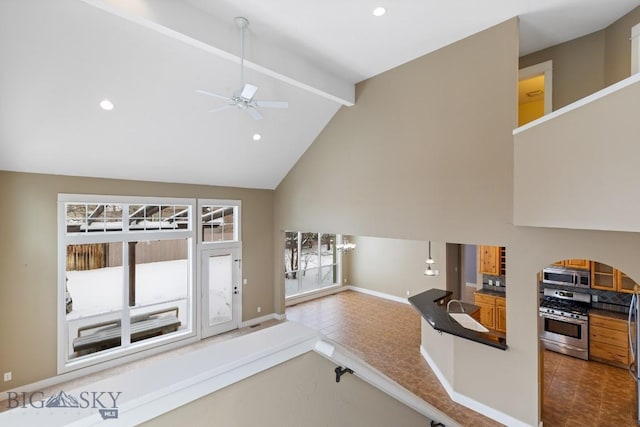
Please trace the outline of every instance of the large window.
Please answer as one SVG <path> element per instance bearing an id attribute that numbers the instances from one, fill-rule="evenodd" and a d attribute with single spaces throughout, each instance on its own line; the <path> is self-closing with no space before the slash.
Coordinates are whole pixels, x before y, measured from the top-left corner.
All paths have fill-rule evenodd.
<path id="1" fill-rule="evenodd" d="M 193 333 L 193 275 L 195 232 L 193 224 L 194 200 L 188 199 L 123 198 L 104 196 L 59 195 L 59 270 L 60 324 L 58 340 L 59 344 L 59 369 L 63 371 L 91 364 L 151 345 L 157 345 Z"/>
<path id="2" fill-rule="evenodd" d="M 338 260 L 335 234 L 310 233 L 302 232 L 285 232 L 285 252 L 284 256 L 285 268 L 285 297 L 291 297 L 335 285 L 337 281 L 337 270 Z"/>

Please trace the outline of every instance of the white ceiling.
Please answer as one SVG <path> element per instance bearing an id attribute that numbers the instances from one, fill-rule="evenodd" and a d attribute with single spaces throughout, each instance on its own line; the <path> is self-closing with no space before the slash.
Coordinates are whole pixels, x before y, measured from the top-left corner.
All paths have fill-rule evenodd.
<path id="1" fill-rule="evenodd" d="M 640 0 L 421 0 L 326 0 L 322 1 L 276 0 L 0 0 L 0 169 L 30 172 L 274 189 L 339 108 L 354 104 L 354 84 L 515 16 L 521 16 L 521 55 L 602 29 L 638 5 Z M 256 99 L 289 101 L 289 110 L 261 110 L 264 119 L 256 122 L 239 109 L 208 113 L 225 102 L 195 93 L 196 88 L 228 95 L 239 89 L 239 30 L 232 19 L 237 16 L 247 17 L 245 80 L 259 87 Z M 97 107 L 102 98 L 110 98 L 117 107 L 109 113 Z M 375 18 L 370 11 L 381 4 L 389 11 L 383 18 Z M 258 143 L 250 138 L 257 131 L 264 136 Z"/>

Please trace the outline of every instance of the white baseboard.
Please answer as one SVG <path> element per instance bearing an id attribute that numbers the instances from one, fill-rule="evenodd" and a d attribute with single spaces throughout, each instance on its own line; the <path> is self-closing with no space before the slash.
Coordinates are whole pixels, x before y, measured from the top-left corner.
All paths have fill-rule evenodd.
<path id="1" fill-rule="evenodd" d="M 406 304 L 409 304 L 408 299 L 381 292 L 359 287 L 349 285 L 349 286 L 344 287 L 350 290 L 370 295 L 389 300 Z"/>
<path id="2" fill-rule="evenodd" d="M 241 323 L 240 327 L 246 327 L 260 324 L 261 323 L 266 321 L 275 319 L 276 320 L 286 320 L 286 316 L 282 314 L 272 313 L 270 314 L 248 320 Z"/>
<path id="3" fill-rule="evenodd" d="M 408 299 L 385 293 L 351 285 L 345 285 L 321 291 L 315 292 L 292 298 L 286 300 L 285 306 L 289 306 L 338 293 L 349 290 L 366 294 L 389 300 L 406 304 L 409 304 Z"/>
<path id="4" fill-rule="evenodd" d="M 310 292 L 302 295 L 289 298 L 285 300 L 285 306 L 291 306 L 300 303 L 327 296 L 331 295 L 348 290 L 349 286 L 341 286 L 337 285 L 330 288 L 325 289 L 317 291 Z"/>
<path id="5" fill-rule="evenodd" d="M 466 396 L 455 391 L 451 385 L 446 379 L 444 375 L 422 345 L 420 347 L 420 353 L 429 365 L 451 399 L 455 402 L 486 416 L 507 426 L 520 427 L 528 427 L 531 426 L 513 417 Z"/>

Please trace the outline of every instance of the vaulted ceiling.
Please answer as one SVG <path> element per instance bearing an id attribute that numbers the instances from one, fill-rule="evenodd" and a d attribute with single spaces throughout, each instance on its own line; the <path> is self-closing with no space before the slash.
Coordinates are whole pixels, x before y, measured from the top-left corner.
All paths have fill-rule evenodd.
<path id="1" fill-rule="evenodd" d="M 354 105 L 354 84 L 518 15 L 520 19 L 522 55 L 599 30 L 639 5 L 640 0 L 457 0 L 439 1 L 425 0 L 273 1 L 245 0 L 1 0 L 0 13 L 0 170 L 274 189 L 339 109 Z M 289 109 L 261 109 L 263 120 L 255 120 L 239 108 L 210 113 L 226 101 L 196 93 L 197 89 L 229 96 L 240 90 L 240 31 L 233 18 L 243 16 L 251 22 L 245 33 L 245 81 L 258 86 L 257 100 L 288 100 Z M 103 111 L 98 104 L 105 97 L 115 104 L 113 111 Z M 387 14 L 376 18 L 371 12 L 377 6 L 385 6 Z M 258 132 L 263 137 L 258 142 L 251 137 Z"/>

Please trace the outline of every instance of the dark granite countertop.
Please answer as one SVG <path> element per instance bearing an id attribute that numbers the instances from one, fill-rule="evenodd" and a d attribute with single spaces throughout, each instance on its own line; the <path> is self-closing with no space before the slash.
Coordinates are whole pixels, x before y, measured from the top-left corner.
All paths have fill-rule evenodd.
<path id="1" fill-rule="evenodd" d="M 485 333 L 473 331 L 463 327 L 450 317 L 446 311 L 446 307 L 444 301 L 452 294 L 451 292 L 437 289 L 432 289 L 410 297 L 408 300 L 417 310 L 422 316 L 435 330 L 448 333 L 453 335 L 497 348 L 503 350 L 507 350 L 506 339 L 504 335 L 494 331 L 490 331 Z M 451 307 L 457 306 L 457 304 L 452 304 Z"/>
<path id="2" fill-rule="evenodd" d="M 476 293 L 481 294 L 483 294 L 496 297 L 506 297 L 505 292 L 506 291 L 492 290 L 484 288 L 477 290 Z"/>
<path id="3" fill-rule="evenodd" d="M 613 311 L 598 309 L 591 308 L 589 311 L 589 314 L 594 314 L 599 315 L 604 317 L 608 317 L 620 320 L 628 320 L 628 314 Z"/>

